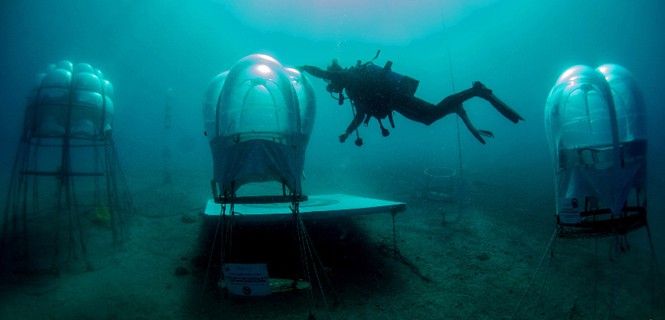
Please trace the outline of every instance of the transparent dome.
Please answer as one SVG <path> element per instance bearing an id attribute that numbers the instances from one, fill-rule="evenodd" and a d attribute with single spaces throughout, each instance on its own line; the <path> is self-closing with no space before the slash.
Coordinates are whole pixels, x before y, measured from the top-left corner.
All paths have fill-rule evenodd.
<path id="1" fill-rule="evenodd" d="M 613 64 L 606 64 L 595 69 L 581 65 L 571 67 L 561 75 L 548 96 L 545 113 L 546 130 L 553 157 L 557 197 L 557 218 L 561 225 L 589 226 L 601 223 L 617 223 L 632 218 L 631 225 L 635 225 L 635 219 L 641 219 L 646 216 L 646 119 L 643 99 L 631 74 L 623 67 Z"/>
<path id="2" fill-rule="evenodd" d="M 284 69 L 276 60 L 266 55 L 256 54 L 242 59 L 230 69 L 224 81 L 216 112 L 217 116 L 216 136 L 235 136 L 241 140 L 258 138 L 271 140 L 288 138 L 291 134 L 297 134 L 301 132 L 298 105 L 296 95 L 289 78 Z"/>
<path id="3" fill-rule="evenodd" d="M 545 114 L 551 146 L 555 148 L 571 148 L 612 144 L 612 118 L 610 113 L 614 112 L 612 97 L 608 85 L 603 76 L 588 66 L 578 65 L 567 69 L 559 78 L 551 91 L 547 101 Z"/>
<path id="4" fill-rule="evenodd" d="M 242 185 L 250 182 L 273 181 L 281 182 L 293 192 L 300 193 L 300 181 L 304 164 L 304 153 L 312 130 L 315 113 L 315 104 L 313 91 L 306 78 L 297 70 L 283 67 L 278 61 L 268 55 L 254 54 L 240 60 L 229 70 L 214 77 L 210 83 L 204 98 L 203 108 L 205 132 L 208 137 L 213 155 L 214 178 L 223 192 L 234 192 Z"/>
<path id="5" fill-rule="evenodd" d="M 113 89 L 111 83 L 103 78 L 101 71 L 95 69 L 87 63 L 81 63 L 74 65 L 69 61 L 64 60 L 48 67 L 46 73 L 39 75 L 37 84 L 30 104 L 32 118 L 30 122 L 33 135 L 47 137 L 60 137 L 66 135 L 71 137 L 86 138 L 100 137 L 110 132 L 112 128 L 113 104 L 112 97 Z"/>
<path id="6" fill-rule="evenodd" d="M 315 97 L 313 88 L 307 79 L 298 70 L 291 68 L 285 68 L 297 96 L 300 114 L 301 127 L 302 133 L 308 136 L 311 134 L 314 123 L 315 115 Z"/>
<path id="7" fill-rule="evenodd" d="M 220 102 L 221 91 L 224 85 L 228 72 L 227 70 L 212 79 L 209 85 L 204 98 L 204 105 L 203 109 L 205 126 L 205 133 L 210 139 L 217 135 L 218 135 L 217 128 L 217 107 Z"/>
<path id="8" fill-rule="evenodd" d="M 644 102 L 642 95 L 632 74 L 625 68 L 616 64 L 605 64 L 595 69 L 603 74 L 610 87 L 614 102 L 616 113 L 619 141 L 624 142 L 635 140 L 646 139 L 647 135 L 646 127 L 646 114 Z"/>

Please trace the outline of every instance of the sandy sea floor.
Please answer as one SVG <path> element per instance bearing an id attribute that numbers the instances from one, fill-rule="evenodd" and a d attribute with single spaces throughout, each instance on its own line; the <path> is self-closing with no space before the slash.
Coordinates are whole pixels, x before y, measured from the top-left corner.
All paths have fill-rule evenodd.
<path id="1" fill-rule="evenodd" d="M 136 211 L 129 223 L 129 236 L 121 248 L 90 253 L 96 268 L 87 272 L 74 269 L 59 276 L 23 277 L 0 288 L 0 319 L 306 319 L 311 309 L 318 319 L 665 319 L 662 269 L 656 277 L 644 228 L 628 235 L 630 249 L 623 253 L 611 253 L 615 238 L 554 240 L 553 256 L 545 253 L 554 229 L 552 192 L 549 177 L 525 174 L 515 178 L 509 169 L 467 173 L 466 203 L 427 200 L 424 193 L 422 169 L 364 171 L 355 183 L 345 183 L 330 173 L 309 177 L 308 187 L 311 193 L 343 192 L 407 202 L 409 209 L 395 218 L 399 255 L 394 254 L 391 215 L 383 214 L 307 224 L 314 246 L 318 249 L 332 286 L 325 286 L 327 308 L 317 291 L 313 303 L 305 290 L 254 299 L 229 299 L 204 286 L 206 246 L 202 244 L 205 220 L 200 211 L 209 193 L 206 172 L 175 172 L 172 184 L 162 185 L 159 174 L 143 174 L 141 179 L 128 177 Z M 276 231 L 254 238 L 258 244 L 264 243 L 266 251 L 291 259 L 296 248 L 277 247 L 292 229 L 284 228 L 283 235 Z M 665 207 L 665 200 L 650 196 L 651 228 L 657 251 L 663 247 L 665 229 L 662 218 L 654 215 Z M 650 186 L 650 195 L 664 186 Z M 252 232 L 248 226 L 238 232 Z M 178 267 L 187 272 L 175 274 Z"/>

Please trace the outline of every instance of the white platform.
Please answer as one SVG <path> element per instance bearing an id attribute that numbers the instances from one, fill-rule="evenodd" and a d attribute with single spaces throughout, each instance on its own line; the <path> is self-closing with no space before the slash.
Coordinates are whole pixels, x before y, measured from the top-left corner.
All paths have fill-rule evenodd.
<path id="1" fill-rule="evenodd" d="M 330 194 L 326 195 L 317 195 L 309 196 L 307 201 L 301 202 L 300 207 L 300 214 L 303 219 L 311 220 L 383 213 L 400 212 L 406 210 L 406 204 L 402 202 L 391 201 L 343 194 Z M 291 203 L 275 203 L 271 204 L 235 204 L 235 219 L 257 221 L 273 221 L 291 219 L 292 213 L 290 207 Z M 205 216 L 218 216 L 221 212 L 221 205 L 216 203 L 211 198 L 207 203 L 204 212 Z"/>

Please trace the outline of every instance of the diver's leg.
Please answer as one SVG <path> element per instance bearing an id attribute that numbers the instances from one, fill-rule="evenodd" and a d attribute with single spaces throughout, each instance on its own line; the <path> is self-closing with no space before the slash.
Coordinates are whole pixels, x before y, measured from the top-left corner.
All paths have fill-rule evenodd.
<path id="1" fill-rule="evenodd" d="M 410 98 L 395 104 L 395 110 L 407 118 L 428 125 L 452 113 L 457 113 L 461 108 L 464 101 L 476 96 L 474 89 L 472 88 L 448 96 L 436 105 L 430 103 L 416 97 L 410 97 Z"/>
<path id="2" fill-rule="evenodd" d="M 478 86 L 475 82 L 473 87 L 451 95 L 445 98 L 436 105 L 427 102 L 421 99 L 414 97 L 400 103 L 396 104 L 395 110 L 409 119 L 428 125 L 452 113 L 457 113 L 469 130 L 481 143 L 485 143 L 484 137 L 494 137 L 490 131 L 477 129 L 472 123 L 463 107 L 463 102 L 477 96 L 487 96 L 492 95 L 490 91 L 479 83 L 482 86 Z"/>
<path id="3" fill-rule="evenodd" d="M 356 112 L 356 113 L 352 121 L 348 126 L 345 132 L 340 135 L 339 137 L 339 141 L 343 143 L 353 131 L 355 131 L 365 118 L 365 114 L 361 112 Z"/>
<path id="4" fill-rule="evenodd" d="M 448 96 L 436 105 L 434 105 L 416 97 L 412 97 L 403 101 L 397 101 L 395 110 L 409 119 L 429 125 L 438 120 L 451 113 L 457 113 L 462 107 L 463 102 L 474 97 L 479 97 L 484 99 L 491 103 L 504 117 L 515 123 L 524 119 L 491 92 L 492 91 L 486 87 L 480 82 L 474 82 L 473 87 Z"/>
<path id="5" fill-rule="evenodd" d="M 460 117 L 467 128 L 479 142 L 485 144 L 485 141 L 483 137 L 493 137 L 493 135 L 490 131 L 477 129 L 472 123 L 462 105 L 463 101 L 474 96 L 467 97 L 467 95 L 469 90 L 462 91 L 461 94 L 451 95 L 435 106 L 419 99 L 417 99 L 425 103 L 415 102 L 411 106 L 417 106 L 416 110 L 422 112 L 422 115 L 418 118 L 412 118 L 406 115 L 405 116 L 413 120 L 419 121 L 428 125 L 437 120 L 451 113 L 455 113 Z M 431 107 L 425 108 L 428 103 Z"/>
<path id="6" fill-rule="evenodd" d="M 473 83 L 471 88 L 449 96 L 443 99 L 435 108 L 448 112 L 443 115 L 444 116 L 451 112 L 455 112 L 460 113 L 457 111 L 449 111 L 452 110 L 460 110 L 463 102 L 474 97 L 479 97 L 489 102 L 506 118 L 515 123 L 524 119 L 501 100 L 492 93 L 492 91 L 479 81 Z"/>

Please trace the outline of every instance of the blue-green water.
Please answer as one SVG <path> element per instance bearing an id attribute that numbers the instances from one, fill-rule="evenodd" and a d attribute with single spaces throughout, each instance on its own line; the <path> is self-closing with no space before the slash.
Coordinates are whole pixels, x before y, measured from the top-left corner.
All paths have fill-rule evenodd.
<path id="1" fill-rule="evenodd" d="M 0 183 L 6 186 L 21 128 L 25 101 L 36 77 L 48 64 L 64 59 L 88 62 L 102 70 L 115 87 L 114 138 L 131 184 L 144 191 L 142 183 L 151 184 L 149 175 L 164 169 L 163 148 L 168 145 L 175 156 L 167 162 L 176 183 L 193 190 L 188 199 L 195 205 L 208 197 L 208 180 L 212 173 L 210 152 L 203 134 L 202 97 L 210 79 L 250 53 L 268 53 L 289 67 L 309 64 L 323 67 L 336 57 L 344 67 L 372 58 L 379 48 L 381 52 L 376 64 L 393 61 L 393 70 L 420 80 L 417 96 L 434 103 L 480 79 L 527 120 L 516 125 L 505 120 L 483 100 L 474 100 L 464 105 L 478 127 L 494 131 L 495 138 L 482 146 L 462 127 L 461 141 L 465 171 L 482 183 L 500 184 L 498 196 L 485 199 L 500 208 L 502 203 L 544 203 L 542 211 L 528 212 L 516 232 L 529 233 L 528 221 L 541 228 L 553 223 L 552 167 L 542 115 L 547 94 L 559 75 L 568 67 L 577 64 L 597 65 L 618 62 L 633 73 L 643 93 L 648 111 L 650 210 L 656 247 L 663 249 L 662 193 L 665 155 L 665 137 L 661 124 L 665 117 L 661 105 L 665 98 L 662 87 L 665 65 L 665 4 L 660 1 L 536 1 L 518 0 L 496 1 L 313 1 L 296 0 L 284 1 L 20 1 L 6 0 L 0 6 Z M 375 121 L 360 130 L 366 144 L 359 149 L 351 141 L 340 145 L 337 138 L 352 117 L 348 104 L 340 108 L 328 95 L 323 81 L 311 79 L 317 96 L 317 117 L 306 159 L 305 191 L 346 191 L 386 197 L 413 193 L 409 179 L 418 182 L 423 168 L 441 165 L 456 168 L 458 156 L 456 122 L 452 115 L 426 127 L 396 115 L 396 128 L 384 139 Z M 426 314 L 434 318 L 444 318 L 435 314 L 405 310 L 399 315 L 383 311 L 369 312 L 364 304 L 356 318 L 370 318 L 372 313 L 384 318 L 413 318 Z M 172 91 L 173 130 L 164 134 L 164 107 L 168 90 Z M 153 318 L 146 309 L 130 309 L 117 318 Z M 5 305 L 0 307 L 0 318 L 13 318 L 9 312 L 22 308 Z M 504 309 L 480 314 L 487 318 L 508 317 Z M 545 241 L 550 234 L 540 232 L 521 241 Z M 454 316 L 454 306 L 443 304 L 441 315 Z M 474 315 L 472 307 L 460 308 L 459 318 Z M 515 259 L 520 256 L 520 242 L 511 247 Z M 414 204 L 415 212 L 432 210 L 424 205 Z M 342 304 L 344 319 L 355 313 Z M 508 287 L 493 287 L 492 292 L 498 296 Z M 85 318 L 107 318 L 103 316 L 83 312 Z M 150 192 L 164 192 L 155 181 Z M 407 288 L 393 295 L 414 295 Z M 46 314 L 26 312 L 40 319 Z M 67 317 L 52 311 L 55 318 Z M 285 313 L 284 305 L 274 309 Z"/>

